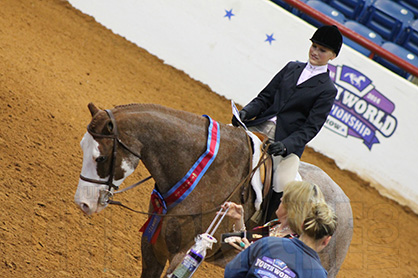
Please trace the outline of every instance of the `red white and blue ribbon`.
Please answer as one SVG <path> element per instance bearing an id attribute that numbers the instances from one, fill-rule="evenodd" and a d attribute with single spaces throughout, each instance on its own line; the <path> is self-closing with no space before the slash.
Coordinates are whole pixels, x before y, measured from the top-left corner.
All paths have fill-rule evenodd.
<path id="1" fill-rule="evenodd" d="M 155 188 L 151 195 L 151 203 L 153 207 L 153 212 L 156 214 L 166 214 L 168 209 L 171 209 L 182 201 L 192 192 L 214 160 L 218 152 L 220 143 L 220 131 L 219 124 L 206 115 L 202 115 L 209 119 L 207 146 L 206 150 L 194 164 L 182 179 L 167 192 L 161 195 Z M 152 215 L 143 226 L 140 230 L 150 243 L 154 244 L 157 239 L 161 229 L 162 220 L 162 216 L 156 215 Z"/>

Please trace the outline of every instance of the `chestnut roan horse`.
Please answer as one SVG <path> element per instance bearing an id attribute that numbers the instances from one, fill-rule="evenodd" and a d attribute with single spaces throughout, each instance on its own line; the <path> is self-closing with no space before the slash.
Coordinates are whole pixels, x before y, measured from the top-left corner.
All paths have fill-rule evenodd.
<path id="1" fill-rule="evenodd" d="M 168 192 L 172 186 L 182 179 L 199 157 L 205 152 L 208 133 L 208 119 L 194 114 L 151 104 L 134 104 L 118 106 L 110 110 L 100 110 L 90 102 L 88 106 L 92 119 L 80 144 L 83 150 L 83 163 L 79 182 L 75 197 L 75 201 L 86 214 L 98 213 L 108 205 L 110 196 L 135 169 L 141 160 L 155 181 L 156 187 L 161 194 Z M 195 236 L 204 232 L 215 216 L 215 210 L 228 199 L 240 204 L 242 190 L 250 193 L 244 204 L 246 222 L 255 211 L 253 203 L 254 196 L 251 187 L 244 183 L 244 189 L 235 190 L 249 174 L 252 151 L 246 133 L 243 129 L 220 124 L 220 143 L 217 155 L 193 191 L 180 203 L 168 211 L 162 222 L 161 231 L 155 243 L 151 244 L 143 235 L 141 244 L 142 256 L 142 277 L 160 277 L 168 260 L 171 263 L 168 272 L 174 268 L 194 242 Z M 317 184 L 323 192 L 327 202 L 335 209 L 338 217 L 338 228 L 330 243 L 320 254 L 322 263 L 329 273 L 329 277 L 335 277 L 341 266 L 348 250 L 352 237 L 353 223 L 350 201 L 338 185 L 325 173 L 316 166 L 301 162 L 300 173 L 303 179 Z M 223 266 L 237 254 L 232 250 L 221 252 L 219 243 L 207 254 L 207 260 L 219 265 Z M 215 234 L 219 242 L 221 233 L 231 232 L 232 224 L 225 218 Z M 252 225 L 247 221 L 247 228 Z M 149 212 L 153 212 L 151 204 Z"/>

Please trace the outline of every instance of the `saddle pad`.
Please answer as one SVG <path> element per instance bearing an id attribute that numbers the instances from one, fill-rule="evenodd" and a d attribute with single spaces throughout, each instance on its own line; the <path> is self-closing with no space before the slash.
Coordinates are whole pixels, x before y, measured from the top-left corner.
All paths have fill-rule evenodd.
<path id="1" fill-rule="evenodd" d="M 255 172 L 251 180 L 251 184 L 256 196 L 254 204 L 256 211 L 260 210 L 263 199 L 263 182 L 264 178 L 264 173 L 261 173 L 260 168 L 255 171 Z M 261 148 L 263 143 L 258 135 L 252 132 L 247 130 L 246 132 L 251 139 L 254 147 L 253 151 L 252 164 L 253 170 L 257 166 L 259 161 L 261 158 Z M 295 178 L 296 181 L 302 181 L 302 178 L 299 172 L 298 172 Z M 274 183 L 270 186 L 274 187 Z M 274 168 L 273 171 L 274 173 Z"/>
<path id="2" fill-rule="evenodd" d="M 254 174 L 251 180 L 251 184 L 256 196 L 254 204 L 256 211 L 259 211 L 263 200 L 263 186 L 260 171 L 260 169 L 257 169 Z M 261 149 L 262 143 L 260 139 L 253 133 L 249 131 L 246 131 L 248 135 L 251 139 L 253 143 L 254 148 L 253 152 L 252 165 L 253 169 L 257 166 L 260 159 L 261 153 Z"/>

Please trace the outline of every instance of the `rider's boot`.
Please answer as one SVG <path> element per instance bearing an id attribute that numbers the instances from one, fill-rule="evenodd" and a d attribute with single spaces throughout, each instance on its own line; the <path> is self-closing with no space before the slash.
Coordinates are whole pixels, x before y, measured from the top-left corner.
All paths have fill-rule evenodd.
<path id="1" fill-rule="evenodd" d="M 275 213 L 278 208 L 278 207 L 281 202 L 281 197 L 283 196 L 283 192 L 276 192 L 273 190 L 271 197 L 270 201 L 269 199 L 268 209 L 267 207 L 266 220 L 267 222 L 277 218 L 276 214 Z"/>

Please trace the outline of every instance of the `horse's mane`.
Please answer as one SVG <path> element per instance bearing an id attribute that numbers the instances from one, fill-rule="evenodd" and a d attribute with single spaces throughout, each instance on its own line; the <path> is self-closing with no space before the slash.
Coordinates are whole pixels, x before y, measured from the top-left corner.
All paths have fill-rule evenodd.
<path id="1" fill-rule="evenodd" d="M 130 103 L 132 104 L 119 105 L 114 108 L 116 111 L 133 112 L 161 112 L 166 114 L 183 118 L 184 117 L 188 117 L 190 121 L 191 115 L 196 118 L 199 118 L 199 116 L 190 112 L 179 110 L 161 105 L 157 104 L 149 103 Z"/>
<path id="2" fill-rule="evenodd" d="M 199 115 L 194 114 L 190 112 L 179 110 L 157 104 L 147 103 L 133 103 L 129 104 L 115 106 L 113 110 L 114 113 L 138 113 L 147 112 L 164 114 L 169 118 L 174 118 L 181 119 L 185 120 L 190 123 L 202 119 Z M 109 117 L 105 113 L 101 113 L 91 119 L 93 120 L 90 123 L 90 128 L 94 130 L 96 126 L 104 120 Z"/>
<path id="3" fill-rule="evenodd" d="M 146 103 L 130 103 L 132 104 L 127 104 L 115 106 L 114 109 L 119 110 L 123 110 L 127 112 L 145 111 L 152 110 L 164 110 L 168 109 L 168 108 L 158 104 Z"/>

